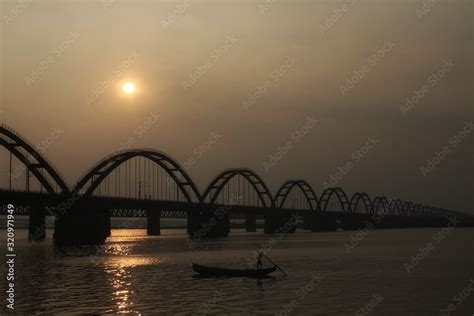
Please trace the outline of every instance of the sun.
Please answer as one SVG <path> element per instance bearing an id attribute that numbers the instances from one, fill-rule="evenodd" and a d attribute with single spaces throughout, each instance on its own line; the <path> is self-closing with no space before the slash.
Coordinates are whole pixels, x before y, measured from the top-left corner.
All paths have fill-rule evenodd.
<path id="1" fill-rule="evenodd" d="M 131 82 L 127 82 L 125 83 L 124 83 L 122 87 L 123 91 L 127 94 L 132 94 L 134 93 L 136 88 L 135 89 L 135 85 Z"/>

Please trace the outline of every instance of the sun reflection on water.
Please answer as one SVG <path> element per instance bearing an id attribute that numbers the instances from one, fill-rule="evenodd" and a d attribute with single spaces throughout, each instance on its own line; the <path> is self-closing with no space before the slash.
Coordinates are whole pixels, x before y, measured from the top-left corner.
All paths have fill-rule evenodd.
<path id="1" fill-rule="evenodd" d="M 132 282 L 134 282 L 133 273 L 137 267 L 152 265 L 157 265 L 163 262 L 163 260 L 159 258 L 155 258 L 136 256 L 126 256 L 130 251 L 130 247 L 126 247 L 117 245 L 110 245 L 107 250 L 107 253 L 116 255 L 113 257 L 107 258 L 105 265 L 105 271 L 109 276 L 109 282 L 113 290 L 112 302 L 117 306 L 116 313 L 129 313 L 137 315 L 141 315 L 135 308 L 136 302 L 133 300 L 135 292 Z"/>
<path id="2" fill-rule="evenodd" d="M 105 271 L 109 274 L 109 281 L 113 291 L 112 301 L 117 307 L 118 313 L 127 312 L 127 313 L 140 314 L 134 310 L 134 302 L 129 300 L 129 295 L 133 294 L 133 290 L 131 288 L 131 282 L 132 276 L 128 267 L 124 266 L 111 264 L 111 265 L 106 267 Z"/>

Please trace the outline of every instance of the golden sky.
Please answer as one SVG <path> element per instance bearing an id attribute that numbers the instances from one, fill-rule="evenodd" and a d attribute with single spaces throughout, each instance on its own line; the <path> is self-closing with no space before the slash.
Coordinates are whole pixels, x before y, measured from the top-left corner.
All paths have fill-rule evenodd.
<path id="1" fill-rule="evenodd" d="M 430 1 L 372 0 L 344 1 L 192 1 L 92 1 L 33 1 L 2 1 L 0 5 L 1 63 L 1 120 L 38 145 L 58 128 L 62 135 L 45 149 L 45 154 L 66 177 L 71 185 L 94 163 L 121 146 L 154 115 L 160 118 L 130 145 L 135 148 L 157 148 L 184 163 L 217 132 L 219 136 L 215 144 L 199 158 L 189 171 L 202 190 L 223 168 L 248 167 L 262 175 L 274 192 L 288 178 L 305 178 L 320 192 L 325 182 L 350 160 L 355 166 L 337 184 L 350 192 L 361 191 L 468 211 L 472 204 L 474 132 L 465 137 L 434 170 L 423 176 L 421 169 L 463 129 L 467 121 L 473 120 L 473 2 L 469 0 L 438 1 L 429 7 Z M 270 170 L 264 166 L 290 140 L 293 148 Z M 377 146 L 358 161 L 354 155 L 372 137 L 378 140 Z M 297 141 L 292 136 L 313 116 L 319 122 Z M 121 86 L 126 81 L 135 83 L 136 94 L 124 96 Z"/>

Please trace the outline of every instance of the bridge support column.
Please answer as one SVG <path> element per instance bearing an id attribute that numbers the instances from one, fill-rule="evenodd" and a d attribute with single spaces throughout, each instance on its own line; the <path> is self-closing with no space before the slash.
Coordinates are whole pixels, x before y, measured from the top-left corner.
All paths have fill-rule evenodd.
<path id="1" fill-rule="evenodd" d="M 29 241 L 43 241 L 46 237 L 46 210 L 44 206 L 40 202 L 39 204 L 33 205 L 30 210 L 29 221 L 29 232 L 28 237 Z"/>
<path id="2" fill-rule="evenodd" d="M 307 214 L 303 216 L 303 229 L 306 230 L 310 230 L 312 229 L 313 221 L 314 214 Z"/>
<path id="3" fill-rule="evenodd" d="M 55 225 L 54 240 L 56 244 L 60 246 L 71 245 L 94 245 L 103 243 L 106 239 L 109 233 L 108 224 L 110 217 L 108 212 L 105 208 L 93 203 L 86 203 L 82 201 L 76 201 L 72 207 L 56 217 Z"/>
<path id="4" fill-rule="evenodd" d="M 317 212 L 316 214 L 311 216 L 311 228 L 312 232 L 335 231 L 337 230 L 338 226 L 336 213 L 330 212 Z"/>
<path id="5" fill-rule="evenodd" d="M 416 228 L 418 225 L 416 218 L 417 217 L 403 216 L 403 227 L 406 228 Z M 402 227 L 401 224 L 400 226 Z"/>
<path id="6" fill-rule="evenodd" d="M 265 215 L 264 232 L 266 234 L 283 234 L 294 233 L 296 229 L 297 213 L 292 213 L 281 211 L 276 211 L 271 214 Z"/>
<path id="7" fill-rule="evenodd" d="M 246 232 L 255 232 L 257 231 L 256 222 L 256 218 L 255 214 L 252 214 L 248 213 L 246 217 L 246 223 L 245 221 L 246 228 Z"/>
<path id="8" fill-rule="evenodd" d="M 457 222 L 456 227 L 474 227 L 474 217 L 462 217 L 464 218 L 457 219 Z M 447 221 L 448 219 L 449 218 L 440 219 L 443 220 Z M 454 222 L 453 220 L 452 222 Z"/>
<path id="9" fill-rule="evenodd" d="M 161 211 L 157 210 L 158 211 L 153 211 L 147 210 L 147 234 L 150 235 L 160 235 L 161 231 L 160 232 L 161 226 L 160 222 L 161 216 Z"/>
<path id="10" fill-rule="evenodd" d="M 349 213 L 344 213 L 342 214 L 341 214 L 340 218 L 342 225 L 343 230 L 347 231 L 348 230 L 358 230 L 363 228 L 366 227 L 369 222 L 369 219 L 365 216 L 361 214 Z"/>
<path id="11" fill-rule="evenodd" d="M 190 237 L 194 240 L 199 240 L 203 238 L 222 237 L 227 237 L 230 231 L 230 216 L 228 211 L 219 209 L 217 210 L 193 211 L 188 213 L 187 231 Z"/>
<path id="12" fill-rule="evenodd" d="M 401 228 L 405 227 L 403 223 L 404 222 L 402 216 L 386 215 L 385 215 L 377 226 L 375 227 L 383 229 Z M 417 220 L 418 219 L 414 218 L 413 222 L 411 219 L 405 223 L 409 227 L 418 227 Z"/>
<path id="13" fill-rule="evenodd" d="M 109 210 L 105 210 L 106 214 L 106 220 L 105 225 L 106 223 L 105 229 L 108 237 L 109 236 L 111 235 L 111 211 Z"/>

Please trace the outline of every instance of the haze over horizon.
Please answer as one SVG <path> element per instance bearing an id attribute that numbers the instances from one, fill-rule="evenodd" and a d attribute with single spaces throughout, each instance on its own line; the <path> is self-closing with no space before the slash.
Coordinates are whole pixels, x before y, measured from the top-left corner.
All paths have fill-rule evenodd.
<path id="1" fill-rule="evenodd" d="M 424 1 L 367 1 L 227 2 L 190 0 L 157 2 L 105 1 L 86 2 L 30 1 L 18 11 L 19 1 L 0 2 L 1 88 L 0 117 L 3 122 L 38 146 L 51 139 L 43 153 L 65 177 L 71 187 L 96 162 L 121 148 L 153 148 L 166 153 L 184 165 L 201 190 L 224 168 L 247 167 L 261 175 L 274 195 L 284 180 L 301 178 L 307 180 L 320 195 L 327 182 L 352 193 L 365 190 L 371 197 L 380 195 L 472 213 L 474 140 L 473 81 L 473 2 L 469 0 L 438 2 L 424 11 Z M 130 95 L 123 94 L 122 84 L 132 82 L 137 91 Z M 4 148 L 0 159 L 9 159 Z"/>

